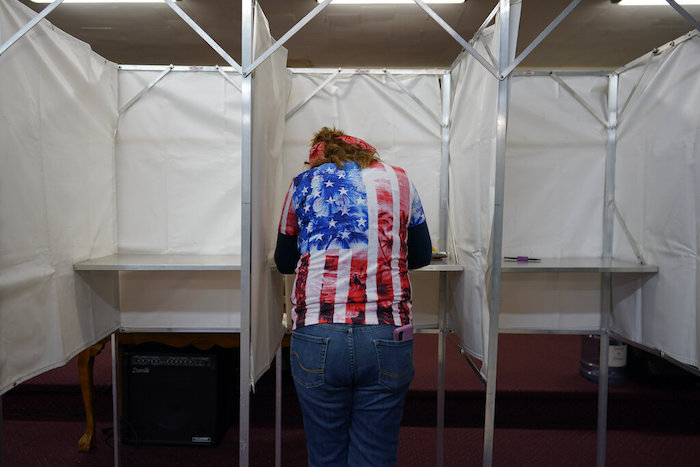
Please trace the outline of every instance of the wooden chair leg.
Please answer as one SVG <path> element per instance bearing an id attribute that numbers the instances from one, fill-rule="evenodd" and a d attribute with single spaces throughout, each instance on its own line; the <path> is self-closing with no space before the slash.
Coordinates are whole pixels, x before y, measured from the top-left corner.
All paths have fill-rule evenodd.
<path id="1" fill-rule="evenodd" d="M 94 445 L 95 424 L 94 411 L 94 382 L 93 384 L 94 362 L 95 356 L 101 352 L 109 338 L 106 338 L 101 341 L 83 350 L 78 356 L 78 366 L 81 390 L 86 416 L 86 428 L 84 433 L 78 443 L 79 451 L 89 451 Z"/>

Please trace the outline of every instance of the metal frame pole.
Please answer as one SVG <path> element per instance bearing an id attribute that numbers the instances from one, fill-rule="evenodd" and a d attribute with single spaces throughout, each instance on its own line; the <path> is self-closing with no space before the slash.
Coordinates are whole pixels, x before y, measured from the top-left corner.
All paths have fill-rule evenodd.
<path id="1" fill-rule="evenodd" d="M 487 362 L 485 422 L 484 434 L 483 465 L 487 467 L 492 466 L 495 422 L 495 406 L 499 321 L 501 277 L 501 264 L 502 248 L 506 142 L 508 111 L 510 87 L 510 75 L 502 75 L 509 64 L 510 26 L 510 0 L 500 0 L 499 62 L 498 102 L 497 106 L 495 180 L 493 224 L 491 256 L 491 275 L 489 305 L 488 355 Z"/>
<path id="2" fill-rule="evenodd" d="M 499 46 L 498 57 L 498 68 L 500 79 L 498 83 L 498 113 L 496 119 L 496 158 L 494 196 L 493 223 L 491 254 L 491 282 L 489 290 L 489 335 L 486 374 L 486 402 L 484 426 L 484 442 L 483 465 L 489 466 L 493 465 L 493 440 L 495 424 L 496 400 L 496 375 L 498 355 L 498 334 L 501 291 L 501 260 L 503 245 L 503 208 L 505 180 L 506 146 L 506 138 L 508 123 L 508 102 L 510 98 L 510 75 L 503 74 L 509 64 L 510 56 L 510 0 L 500 0 Z"/>
<path id="3" fill-rule="evenodd" d="M 510 74 L 546 37 L 550 34 L 552 30 L 558 26 L 581 1 L 582 0 L 574 0 L 536 37 L 526 48 L 508 67 L 501 76 Z"/>
<path id="4" fill-rule="evenodd" d="M 611 281 L 611 272 L 604 272 L 602 276 L 601 307 L 601 327 L 603 331 L 600 336 L 599 365 L 597 426 L 596 463 L 597 467 L 601 467 L 605 466 L 606 448 L 607 414 L 608 392 L 608 369 L 609 347 L 609 336 L 607 331 L 608 323 L 608 314 L 610 306 L 610 290 L 609 285 Z"/>
<path id="5" fill-rule="evenodd" d="M 443 74 L 441 81 L 442 101 L 442 109 L 441 136 L 442 140 L 441 155 L 440 205 L 440 230 L 439 247 L 443 252 L 447 249 L 449 225 L 448 223 L 449 175 L 450 154 L 449 151 L 450 139 L 451 89 L 451 72 L 448 71 Z"/>
<path id="6" fill-rule="evenodd" d="M 674 0 L 666 0 L 669 5 L 670 5 L 682 16 L 700 32 L 700 22 L 699 22 Z"/>
<path id="7" fill-rule="evenodd" d="M 4 467 L 5 463 L 4 462 L 4 445 L 3 424 L 3 408 L 2 403 L 3 399 L 3 395 L 0 395 L 0 467 Z"/>
<path id="8" fill-rule="evenodd" d="M 275 381 L 276 386 L 275 397 L 275 467 L 281 467 L 282 463 L 281 458 L 282 428 L 281 430 L 282 422 L 282 409 L 281 405 L 282 385 L 282 345 L 280 345 L 277 350 L 275 359 L 276 363 L 276 377 Z"/>
<path id="9" fill-rule="evenodd" d="M 255 69 L 278 49 L 282 46 L 302 28 L 316 16 L 334 0 L 324 0 L 324 2 L 318 5 L 309 13 L 296 24 L 286 33 L 264 52 L 254 61 L 248 64 L 244 63 L 242 64 L 243 74 L 251 74 Z"/>
<path id="10" fill-rule="evenodd" d="M 210 36 L 177 5 L 174 2 L 174 0 L 164 0 L 165 3 L 187 24 L 215 51 L 231 66 L 238 72 L 241 73 L 241 66 Z"/>
<path id="11" fill-rule="evenodd" d="M 218 73 L 220 73 L 223 78 L 233 86 L 240 92 L 241 90 L 240 85 L 233 80 L 221 67 L 217 66 L 215 68 Z"/>
<path id="12" fill-rule="evenodd" d="M 252 216 L 251 201 L 252 167 L 252 101 L 253 79 L 252 73 L 244 73 L 241 81 L 242 123 L 242 169 L 241 179 L 242 203 L 241 223 L 242 227 L 241 252 L 241 320 L 240 343 L 240 381 L 239 440 L 239 466 L 244 467 L 249 466 L 250 392 L 251 296 L 252 254 Z M 244 68 L 249 67 L 253 57 L 253 14 L 254 0 L 242 0 L 242 46 L 241 61 Z"/>
<path id="13" fill-rule="evenodd" d="M 161 80 L 169 73 L 175 68 L 171 65 L 154 79 L 143 89 L 139 92 L 131 99 L 119 109 L 119 115 L 124 113 L 134 104 L 139 100 L 157 84 Z"/>
<path id="14" fill-rule="evenodd" d="M 120 432 L 121 426 L 119 417 L 118 394 L 119 390 L 118 371 L 118 349 L 117 334 L 116 332 L 111 335 L 111 349 L 112 371 L 112 407 L 113 429 L 113 461 L 115 467 L 121 467 L 120 444 Z"/>
<path id="15" fill-rule="evenodd" d="M 549 76 L 553 79 L 578 102 L 593 116 L 605 127 L 609 127 L 610 123 L 600 116 L 598 114 L 590 105 L 563 80 L 554 72 L 550 72 Z"/>
<path id="16" fill-rule="evenodd" d="M 442 127 L 444 118 L 442 119 L 440 118 L 424 103 L 411 91 L 396 78 L 390 71 L 386 70 L 385 74 L 394 82 L 397 86 L 415 102 L 436 122 Z"/>
<path id="17" fill-rule="evenodd" d="M 653 59 L 658 53 L 658 49 L 655 49 L 649 53 L 645 63 L 644 68 L 638 79 L 629 94 L 626 100 L 619 110 L 618 115 L 618 123 L 620 122 L 624 114 L 627 107 L 632 100 L 639 86 L 646 74 Z"/>
<path id="18" fill-rule="evenodd" d="M 420 7 L 435 21 L 469 53 L 487 70 L 495 77 L 499 76 L 493 65 L 474 49 L 474 47 L 467 41 L 443 19 L 433 10 L 429 7 L 421 0 L 413 0 Z"/>
<path id="19" fill-rule="evenodd" d="M 293 108 L 287 112 L 285 116 L 285 120 L 289 119 L 307 103 L 319 92 L 323 89 L 331 82 L 335 80 L 340 74 L 342 70 L 338 69 L 337 71 L 330 75 L 319 85 L 306 97 L 299 102 Z"/>
<path id="20" fill-rule="evenodd" d="M 436 467 L 442 467 L 444 462 L 445 370 L 445 357 L 447 328 L 446 321 L 447 291 L 447 276 L 446 272 L 440 272 L 439 278 L 438 341 L 438 361 L 436 443 Z M 451 94 L 451 72 L 444 72 L 441 81 L 442 90 L 441 157 L 440 206 L 440 227 L 439 248 L 442 252 L 447 250 L 448 218 L 447 202 L 449 194 L 449 154 L 450 132 Z"/>
<path id="21" fill-rule="evenodd" d="M 439 272 L 439 288 L 438 331 L 438 358 L 437 381 L 437 403 L 436 426 L 436 467 L 442 467 L 444 464 L 444 436 L 445 414 L 445 366 L 446 334 L 447 332 L 445 320 L 446 310 L 446 283 L 447 275 L 445 271 Z"/>
<path id="22" fill-rule="evenodd" d="M 597 467 L 605 466 L 606 452 L 606 444 L 609 366 L 608 362 L 609 346 L 609 325 L 612 308 L 612 276 L 611 272 L 604 272 L 601 279 L 601 331 L 599 359 L 599 381 L 597 435 Z M 615 164 L 617 131 L 618 97 L 618 74 L 613 74 L 609 76 L 608 91 L 608 131 L 604 202 L 603 236 L 603 258 L 604 262 L 612 261 L 614 219 L 615 213 L 614 197 L 615 187 Z"/>
<path id="23" fill-rule="evenodd" d="M 0 44 L 0 55 L 1 55 L 18 40 L 35 26 L 51 12 L 63 2 L 63 0 L 55 0 L 48 5 L 39 13 L 35 16 L 4 43 Z"/>
<path id="24" fill-rule="evenodd" d="M 498 12 L 501 4 L 497 4 L 492 10 L 490 14 L 485 19 L 482 24 L 474 35 L 470 42 L 475 43 L 480 37 L 483 32 L 486 28 L 491 23 Z"/>
<path id="25" fill-rule="evenodd" d="M 113 429 L 113 459 L 114 467 L 121 467 L 121 426 L 119 414 L 119 392 L 120 388 L 119 381 L 119 359 L 118 336 L 119 328 L 110 337 L 111 349 L 112 371 L 112 407 Z M 115 308 L 117 310 L 121 310 L 120 277 L 118 270 L 115 274 L 111 274 L 113 288 Z"/>

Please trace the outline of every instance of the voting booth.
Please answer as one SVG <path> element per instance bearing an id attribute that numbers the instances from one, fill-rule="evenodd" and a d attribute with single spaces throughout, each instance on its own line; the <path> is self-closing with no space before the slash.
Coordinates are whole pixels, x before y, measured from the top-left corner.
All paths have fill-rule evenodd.
<path id="1" fill-rule="evenodd" d="M 514 71 L 524 56 L 515 57 L 520 2 L 500 1 L 471 42 L 453 34 L 465 49 L 447 70 L 287 69 L 284 41 L 272 38 L 261 5 L 243 4 L 243 57 L 240 66 L 219 48 L 224 66 L 141 66 L 111 63 L 14 0 L 0 0 L 0 139 L 2 143 L 0 189 L 0 395 L 36 375 L 63 364 L 89 346 L 116 332 L 188 332 L 241 334 L 241 463 L 247 462 L 248 390 L 272 363 L 284 335 L 285 282 L 271 262 L 282 200 L 293 176 L 303 170 L 312 134 L 322 126 L 336 126 L 373 144 L 383 161 L 404 167 L 420 192 L 434 245 L 447 256 L 412 274 L 416 329 L 439 334 L 442 347 L 452 333 L 487 386 L 485 457 L 491 456 L 498 332 L 558 332 L 601 335 L 601 363 L 610 335 L 662 354 L 689 368 L 698 368 L 698 233 L 700 113 L 700 40 L 697 29 L 613 72 Z M 604 452 L 605 404 L 599 410 L 599 448 Z"/>

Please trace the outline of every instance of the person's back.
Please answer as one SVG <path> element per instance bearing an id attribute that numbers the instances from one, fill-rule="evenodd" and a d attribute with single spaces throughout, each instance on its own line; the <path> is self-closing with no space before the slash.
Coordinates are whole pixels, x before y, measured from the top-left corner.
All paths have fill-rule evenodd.
<path id="1" fill-rule="evenodd" d="M 281 273 L 295 273 L 292 301 L 292 335 L 290 350 L 292 374 L 302 410 L 310 465 L 337 466 L 390 466 L 396 463 L 399 430 L 403 404 L 413 373 L 413 341 L 409 330 L 411 321 L 411 291 L 408 270 L 430 263 L 432 249 L 424 213 L 416 190 L 403 169 L 380 162 L 372 145 L 336 130 L 324 128 L 315 135 L 310 153 L 310 168 L 294 178 L 288 191 L 280 221 L 275 261 Z"/>

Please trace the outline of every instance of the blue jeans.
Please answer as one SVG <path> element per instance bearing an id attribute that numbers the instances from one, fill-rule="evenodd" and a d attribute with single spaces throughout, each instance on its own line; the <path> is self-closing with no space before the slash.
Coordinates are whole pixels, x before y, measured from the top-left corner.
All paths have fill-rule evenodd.
<path id="1" fill-rule="evenodd" d="M 396 326 L 380 325 L 317 324 L 299 328 L 293 332 L 290 347 L 291 370 L 302 411 L 310 466 L 396 466 L 400 425 L 405 397 L 414 373 L 413 360 L 413 340 L 392 341 L 392 333 Z"/>

